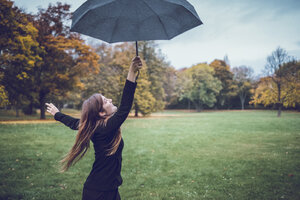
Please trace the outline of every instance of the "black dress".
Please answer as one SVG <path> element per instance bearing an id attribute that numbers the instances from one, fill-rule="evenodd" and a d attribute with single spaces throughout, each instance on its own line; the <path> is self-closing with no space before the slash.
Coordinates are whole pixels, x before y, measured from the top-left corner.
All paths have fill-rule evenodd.
<path id="1" fill-rule="evenodd" d="M 113 199 L 111 200 L 121 199 L 118 192 L 118 188 L 122 183 L 121 170 L 122 158 L 122 151 L 124 143 L 122 138 L 116 153 L 110 156 L 107 156 L 107 150 L 117 131 L 126 119 L 131 109 L 134 97 L 134 95 L 137 83 L 134 83 L 128 80 L 127 79 L 123 91 L 121 103 L 119 107 L 117 112 L 108 120 L 106 126 L 99 126 L 96 130 L 91 138 L 94 147 L 95 153 L 95 160 L 91 171 L 84 184 L 82 199 L 87 200 L 98 200 L 103 199 L 108 200 Z M 55 120 L 59 121 L 74 130 L 78 130 L 79 120 L 59 112 L 54 115 Z"/>

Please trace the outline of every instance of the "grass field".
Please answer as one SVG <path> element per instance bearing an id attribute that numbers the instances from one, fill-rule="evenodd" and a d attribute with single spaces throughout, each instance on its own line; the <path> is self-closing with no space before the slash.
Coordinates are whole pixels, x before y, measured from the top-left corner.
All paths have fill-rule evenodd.
<path id="1" fill-rule="evenodd" d="M 300 113 L 283 112 L 281 118 L 277 118 L 276 111 L 237 111 L 190 113 L 172 111 L 160 113 L 155 117 L 132 119 L 128 119 L 122 127 L 124 142 L 122 174 L 124 182 L 120 189 L 120 193 L 123 200 L 154 200 L 175 199 L 179 200 L 194 199 L 296 199 L 300 198 Z M 91 168 L 93 161 L 93 149 L 78 163 L 67 172 L 63 174 L 58 173 L 58 160 L 67 152 L 74 142 L 76 132 L 58 123 L 29 123 L 27 124 L 0 124 L 0 199 L 27 199 L 58 200 L 81 199 L 82 186 Z"/>

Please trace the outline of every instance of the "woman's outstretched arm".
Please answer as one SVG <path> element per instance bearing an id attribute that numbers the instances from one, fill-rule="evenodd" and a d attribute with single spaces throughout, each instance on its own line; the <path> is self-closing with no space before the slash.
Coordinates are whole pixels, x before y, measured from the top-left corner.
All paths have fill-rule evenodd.
<path id="1" fill-rule="evenodd" d="M 78 130 L 80 120 L 76 118 L 74 118 L 68 115 L 62 113 L 58 110 L 56 106 L 55 106 L 51 103 L 46 103 L 47 108 L 47 112 L 48 112 L 54 116 L 54 119 L 61 122 L 65 125 L 69 127 L 74 130 Z"/>
<path id="2" fill-rule="evenodd" d="M 124 87 L 120 106 L 115 114 L 107 121 L 106 128 L 112 130 L 117 130 L 127 118 L 130 111 L 133 103 L 134 95 L 137 83 L 136 82 L 137 71 L 141 69 L 142 67 L 142 63 L 140 57 L 135 57 L 132 61 L 132 62 L 129 69 L 126 82 Z"/>

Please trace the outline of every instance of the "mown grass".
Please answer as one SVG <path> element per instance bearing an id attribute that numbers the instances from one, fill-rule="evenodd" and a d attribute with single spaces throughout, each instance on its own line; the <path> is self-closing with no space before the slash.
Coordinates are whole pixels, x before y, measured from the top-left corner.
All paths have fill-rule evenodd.
<path id="1" fill-rule="evenodd" d="M 160 113 L 160 117 L 128 119 L 122 127 L 124 142 L 122 175 L 124 181 L 120 189 L 121 199 L 136 200 L 147 199 L 151 200 L 174 199 L 182 200 L 191 199 L 299 199 L 300 193 L 300 114 L 284 112 L 281 118 L 276 118 L 276 111 L 237 111 L 219 112 L 185 113 L 172 111 L 171 113 Z M 58 123 L 50 124 L 0 124 L 0 180 L 0 199 L 81 199 L 82 186 L 91 168 L 93 161 L 93 149 L 84 158 L 67 172 L 63 174 L 58 173 L 58 161 L 69 149 L 74 141 L 76 132 L 69 129 Z"/>
<path id="2" fill-rule="evenodd" d="M 20 116 L 16 117 L 16 113 L 15 110 L 10 110 L 0 109 L 0 121 L 11 121 L 28 120 L 39 120 L 40 118 L 40 110 L 36 109 L 36 114 L 30 115 L 25 115 L 20 109 L 19 114 L 19 115 Z M 62 109 L 63 112 L 74 115 L 77 117 L 81 116 L 80 115 L 80 111 L 74 109 L 70 109 L 64 108 L 66 109 Z M 48 119 L 53 119 L 52 115 L 46 112 L 45 115 L 47 120 Z"/>

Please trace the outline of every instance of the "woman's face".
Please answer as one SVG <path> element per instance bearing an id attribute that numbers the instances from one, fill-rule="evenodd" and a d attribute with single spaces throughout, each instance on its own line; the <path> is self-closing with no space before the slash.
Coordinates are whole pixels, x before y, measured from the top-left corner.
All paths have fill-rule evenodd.
<path id="1" fill-rule="evenodd" d="M 116 112 L 117 111 L 117 107 L 116 106 L 112 104 L 112 100 L 110 99 L 108 99 L 102 95 L 101 95 L 103 102 L 103 110 L 104 110 L 106 115 L 110 115 Z"/>

